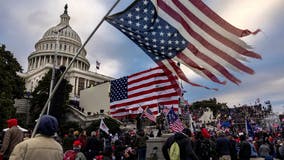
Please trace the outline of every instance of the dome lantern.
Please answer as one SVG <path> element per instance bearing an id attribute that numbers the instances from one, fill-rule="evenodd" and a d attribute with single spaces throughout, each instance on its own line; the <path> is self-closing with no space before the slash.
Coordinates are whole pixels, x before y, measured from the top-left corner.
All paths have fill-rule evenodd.
<path id="1" fill-rule="evenodd" d="M 64 8 L 64 13 L 60 16 L 61 18 L 60 24 L 65 25 L 69 25 L 70 16 L 68 14 L 67 8 L 68 10 L 68 5 L 66 4 Z"/>

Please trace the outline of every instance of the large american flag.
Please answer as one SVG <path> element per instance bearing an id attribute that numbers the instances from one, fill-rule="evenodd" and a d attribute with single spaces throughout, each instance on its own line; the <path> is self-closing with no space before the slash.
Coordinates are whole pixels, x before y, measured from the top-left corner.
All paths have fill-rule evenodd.
<path id="1" fill-rule="evenodd" d="M 173 108 L 171 108 L 168 113 L 167 115 L 167 119 L 169 124 L 169 128 L 174 132 L 181 132 L 184 128 L 183 124 L 176 113 L 175 112 Z"/>
<path id="2" fill-rule="evenodd" d="M 191 69 L 198 74 L 216 83 L 225 84 L 226 80 L 221 80 L 218 78 L 223 77 L 238 85 L 241 81 L 232 74 L 229 70 L 246 72 L 253 75 L 253 70 L 242 63 L 242 61 L 247 61 L 247 57 L 256 58 L 261 58 L 260 55 L 249 50 L 251 47 L 239 38 L 245 36 L 252 34 L 256 34 L 259 30 L 252 32 L 248 30 L 242 30 L 233 26 L 220 17 L 200 0 L 136 0 L 124 11 L 106 18 L 107 21 L 121 31 L 132 40 L 160 66 L 168 73 L 172 72 L 185 81 L 195 86 L 208 87 L 190 82 L 186 76 L 178 65 L 180 63 Z"/>
<path id="3" fill-rule="evenodd" d="M 155 67 L 132 75 L 111 81 L 110 94 L 110 112 L 112 116 L 118 118 L 133 114 L 133 115 L 141 113 L 138 108 L 144 108 L 148 107 L 154 115 L 158 113 L 158 104 L 169 106 L 173 105 L 176 111 L 178 108 L 180 93 L 176 91 L 180 89 L 176 79 L 171 79 L 172 77 L 165 74 L 163 70 L 159 67 Z"/>

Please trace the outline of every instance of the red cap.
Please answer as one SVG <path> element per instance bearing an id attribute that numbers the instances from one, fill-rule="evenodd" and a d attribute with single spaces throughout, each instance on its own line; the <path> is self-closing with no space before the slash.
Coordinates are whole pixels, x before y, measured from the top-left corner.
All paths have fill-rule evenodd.
<path id="1" fill-rule="evenodd" d="M 79 140 L 75 140 L 73 143 L 73 146 L 77 146 L 75 147 L 81 146 L 81 142 Z"/>
<path id="2" fill-rule="evenodd" d="M 18 124 L 18 123 L 17 119 L 14 118 L 12 119 L 7 120 L 8 127 L 10 128 L 14 126 L 17 126 Z"/>

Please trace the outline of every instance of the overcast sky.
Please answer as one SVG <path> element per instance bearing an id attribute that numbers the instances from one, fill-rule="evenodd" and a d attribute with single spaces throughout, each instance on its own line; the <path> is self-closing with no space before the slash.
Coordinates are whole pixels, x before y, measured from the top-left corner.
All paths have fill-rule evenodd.
<path id="1" fill-rule="evenodd" d="M 204 2 L 222 17 L 239 28 L 253 30 L 260 29 L 263 31 L 254 36 L 250 36 L 244 39 L 249 44 L 254 47 L 254 51 L 262 55 L 262 60 L 250 59 L 247 65 L 255 70 L 255 75 L 250 75 L 243 73 L 234 73 L 242 82 L 239 86 L 229 82 L 225 86 L 213 83 L 197 75 L 190 71 L 187 71 L 188 78 L 193 81 L 211 87 L 219 88 L 219 91 L 212 91 L 201 88 L 191 86 L 183 83 L 186 91 L 185 98 L 192 102 L 216 97 L 219 102 L 226 102 L 230 106 L 242 104 L 254 104 L 256 99 L 260 98 L 261 104 L 270 99 L 274 112 L 284 112 L 284 34 L 283 30 L 284 26 L 284 0 L 206 0 Z M 63 13 L 65 4 L 68 3 L 68 14 L 71 16 L 70 25 L 79 35 L 83 43 L 114 2 L 116 0 L 83 0 L 79 1 L 73 0 L 27 0 L 23 1 L 11 0 L 8 1 L 0 0 L 0 43 L 5 44 L 7 49 L 13 52 L 15 56 L 26 72 L 27 68 L 27 58 L 34 49 L 35 44 L 49 28 L 59 23 L 59 16 Z M 94 71 L 96 59 L 101 62 L 101 69 L 97 72 L 103 74 L 117 78 L 148 69 L 157 66 L 146 54 L 125 36 L 105 21 L 86 47 L 88 53 L 87 57 L 91 64 L 91 70 Z M 133 0 L 122 0 L 112 13 L 114 13 L 122 10 L 130 4 Z"/>

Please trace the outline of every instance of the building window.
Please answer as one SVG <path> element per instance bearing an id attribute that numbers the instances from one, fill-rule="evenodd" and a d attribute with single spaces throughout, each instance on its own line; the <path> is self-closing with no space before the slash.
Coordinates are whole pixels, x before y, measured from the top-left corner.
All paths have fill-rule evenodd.
<path id="1" fill-rule="evenodd" d="M 89 87 L 95 86 L 96 84 L 96 82 L 92 80 L 89 80 Z"/>
<path id="2" fill-rule="evenodd" d="M 85 84 L 85 80 L 86 79 L 82 78 L 79 77 L 78 89 L 78 93 L 80 96 L 80 91 L 84 89 Z"/>

